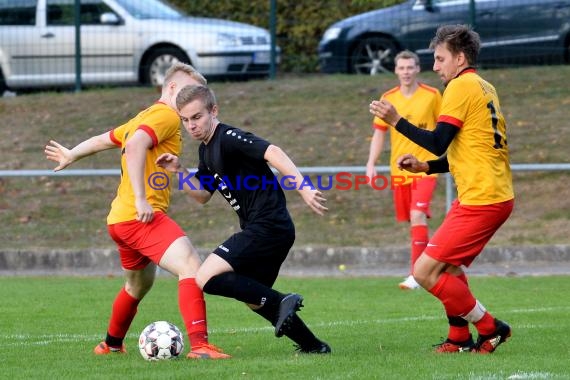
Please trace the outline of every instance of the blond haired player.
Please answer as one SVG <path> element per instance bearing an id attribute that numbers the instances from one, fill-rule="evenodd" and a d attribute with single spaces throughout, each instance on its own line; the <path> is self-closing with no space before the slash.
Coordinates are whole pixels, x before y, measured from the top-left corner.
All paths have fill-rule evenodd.
<path id="1" fill-rule="evenodd" d="M 178 276 L 178 294 L 179 308 L 192 346 L 188 358 L 224 359 L 230 357 L 208 342 L 205 304 L 203 293 L 196 283 L 195 277 L 200 264 L 200 259 L 197 252 L 184 232 L 166 213 L 170 200 L 169 174 L 154 163 L 162 153 L 180 154 L 181 148 L 180 118 L 176 110 L 176 96 L 185 85 L 206 84 L 206 79 L 190 65 L 177 63 L 167 71 L 159 100 L 124 124 L 100 135 L 89 138 L 70 150 L 54 141 L 45 147 L 46 158 L 59 164 L 54 171 L 61 170 L 78 160 L 104 150 L 118 148 L 121 152 L 121 180 L 107 219 L 108 232 L 117 245 L 126 280 L 125 286 L 118 293 L 113 304 L 106 339 L 95 347 L 94 354 L 101 355 L 126 351 L 123 341 L 136 314 L 138 305 L 153 284 L 157 265 Z"/>
<path id="2" fill-rule="evenodd" d="M 375 166 L 381 154 L 385 139 L 386 132 L 390 129 L 390 143 L 391 147 L 390 162 L 390 170 L 393 177 L 393 200 L 397 222 L 409 222 L 411 241 L 411 263 L 409 275 L 399 284 L 400 288 L 405 290 L 420 288 L 412 275 L 412 269 L 414 264 L 427 245 L 429 238 L 429 233 L 427 220 L 430 216 L 430 205 L 433 193 L 436 186 L 436 175 L 423 175 L 418 179 L 418 175 L 409 176 L 406 172 L 399 169 L 396 160 L 400 156 L 409 152 L 422 160 L 431 160 L 437 158 L 434 154 L 415 144 L 378 117 L 374 117 L 373 124 L 374 131 L 370 145 L 369 156 L 366 168 L 366 174 L 370 179 L 377 175 Z M 418 81 L 418 76 L 420 72 L 420 64 L 418 56 L 414 53 L 409 51 L 403 51 L 395 56 L 395 73 L 399 81 L 399 85 L 385 92 L 381 97 L 393 104 L 400 114 L 405 115 L 408 120 L 415 125 L 428 130 L 434 130 L 441 103 L 441 96 L 438 90 Z"/>
<path id="3" fill-rule="evenodd" d="M 180 163 L 179 157 L 171 154 L 165 154 L 158 158 L 158 164 L 172 172 L 180 173 L 184 191 L 201 204 L 208 202 L 215 192 L 219 192 L 239 217 L 240 230 L 228 238 L 209 255 L 201 266 L 196 277 L 198 283 L 206 293 L 235 299 L 247 304 L 250 309 L 275 326 L 275 337 L 286 336 L 296 343 L 298 352 L 310 354 L 331 354 L 331 347 L 314 335 L 297 313 L 302 306 L 303 296 L 293 293 L 285 294 L 273 289 L 281 267 L 295 241 L 295 227 L 287 208 L 285 195 L 281 185 L 272 181 L 275 177 L 269 165 L 278 170 L 283 177 L 290 178 L 296 183 L 301 183 L 302 175 L 286 153 L 279 147 L 256 135 L 221 122 L 218 118 L 219 108 L 215 95 L 212 90 L 204 86 L 188 86 L 181 90 L 177 99 L 177 105 L 184 127 L 194 140 L 200 141 L 198 171 L 192 174 Z M 326 200 L 321 192 L 306 185 L 296 189 L 310 209 L 318 215 L 323 215 L 328 209 L 325 205 Z M 248 178 L 247 184 L 242 182 L 243 178 Z"/>
<path id="4" fill-rule="evenodd" d="M 449 323 L 448 338 L 438 346 L 436 351 L 442 353 L 470 351 L 485 354 L 491 353 L 511 336 L 511 329 L 508 324 L 493 317 L 473 295 L 462 267 L 468 267 L 512 212 L 514 197 L 506 136 L 506 126 L 495 87 L 480 76 L 475 68 L 480 47 L 480 36 L 466 25 L 449 25 L 439 27 L 430 45 L 434 50 L 434 70 L 446 85 L 440 113 L 435 131 L 426 131 L 416 127 L 403 117 L 385 100 L 371 102 L 370 112 L 395 126 L 397 130 L 420 145 L 438 155 L 447 154 L 436 160 L 422 161 L 410 154 L 398 158 L 398 166 L 409 171 L 430 173 L 451 171 L 457 186 L 458 198 L 452 205 L 442 224 L 430 240 L 427 247 L 414 266 L 414 278 L 443 304 Z M 468 324 L 473 324 L 479 335 L 477 341 L 473 343 Z"/>

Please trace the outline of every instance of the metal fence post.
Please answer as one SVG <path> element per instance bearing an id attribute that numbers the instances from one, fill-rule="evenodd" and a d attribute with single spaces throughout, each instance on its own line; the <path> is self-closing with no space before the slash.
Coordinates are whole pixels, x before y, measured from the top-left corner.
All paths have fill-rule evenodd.
<path id="1" fill-rule="evenodd" d="M 446 212 L 450 211 L 451 204 L 455 198 L 455 190 L 453 184 L 453 178 L 450 173 L 445 173 L 446 185 Z"/>
<path id="2" fill-rule="evenodd" d="M 81 63 L 81 0 L 75 0 L 74 7 L 75 31 L 75 92 L 80 92 L 82 87 L 81 78 L 81 70 L 82 72 Z"/>
<path id="3" fill-rule="evenodd" d="M 277 8 L 276 0 L 270 0 L 270 6 L 269 25 L 271 42 L 270 61 L 270 70 L 269 79 L 276 79 L 276 53 L 277 55 L 276 46 L 276 16 L 277 12 L 276 8 Z"/>

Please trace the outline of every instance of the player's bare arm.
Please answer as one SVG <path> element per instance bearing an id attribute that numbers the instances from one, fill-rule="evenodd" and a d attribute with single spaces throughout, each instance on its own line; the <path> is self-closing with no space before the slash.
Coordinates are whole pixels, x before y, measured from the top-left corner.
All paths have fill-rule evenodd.
<path id="1" fill-rule="evenodd" d="M 59 171 L 64 169 L 76 161 L 101 151 L 117 147 L 111 140 L 109 133 L 107 132 L 98 136 L 94 136 L 82 142 L 70 150 L 52 139 L 45 147 L 44 151 L 46 158 L 59 164 L 54 169 L 54 171 Z"/>
<path id="2" fill-rule="evenodd" d="M 370 145 L 369 153 L 369 157 L 366 166 L 366 175 L 368 178 L 372 178 L 377 177 L 376 164 L 381 154 L 384 142 L 386 132 L 376 129 L 375 128 Z M 368 183 L 372 187 L 373 185 L 372 180 Z"/>
<path id="3" fill-rule="evenodd" d="M 369 106 L 369 110 L 371 114 L 378 117 L 394 127 L 401 118 L 401 117 L 398 113 L 395 108 L 391 103 L 384 99 L 380 100 L 376 100 L 371 102 Z"/>
<path id="4" fill-rule="evenodd" d="M 280 148 L 274 145 L 270 145 L 267 149 L 264 156 L 265 160 L 272 166 L 280 172 L 282 176 L 294 177 L 294 183 L 301 184 L 303 181 L 303 177 L 296 166 L 285 152 Z M 322 216 L 329 209 L 324 205 L 326 200 L 321 192 L 316 189 L 311 189 L 307 186 L 303 186 L 303 188 L 296 188 L 307 205 L 316 213 Z"/>
<path id="5" fill-rule="evenodd" d="M 153 143 L 151 138 L 147 133 L 142 130 L 137 130 L 125 145 L 125 150 L 126 166 L 128 171 L 131 184 L 135 197 L 135 205 L 137 212 L 137 220 L 146 223 L 151 222 L 154 216 L 154 211 L 152 207 L 149 203 L 146 197 L 145 182 L 144 173 L 146 156 L 148 149 L 152 147 Z"/>
<path id="6" fill-rule="evenodd" d="M 410 154 L 406 154 L 397 158 L 397 164 L 399 169 L 408 171 L 413 173 L 417 173 L 426 172 L 429 170 L 429 166 L 426 162 L 420 161 L 414 156 Z"/>
<path id="7" fill-rule="evenodd" d="M 166 153 L 159 156 L 156 161 L 157 165 L 172 173 L 183 173 L 184 177 L 190 175 L 190 172 L 184 167 L 181 164 L 178 156 L 168 153 Z M 201 185 L 198 179 L 193 176 L 190 180 L 193 186 L 193 189 L 188 186 L 183 187 L 183 190 L 199 203 L 204 204 L 208 202 L 211 199 L 212 195 L 210 192 L 201 189 Z"/>

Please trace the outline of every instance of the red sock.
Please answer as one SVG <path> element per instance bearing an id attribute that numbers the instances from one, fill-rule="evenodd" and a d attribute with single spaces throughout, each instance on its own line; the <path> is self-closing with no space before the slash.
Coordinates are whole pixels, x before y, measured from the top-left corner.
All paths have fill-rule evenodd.
<path id="1" fill-rule="evenodd" d="M 468 340 L 470 336 L 470 332 L 468 324 L 464 325 L 466 326 L 454 326 L 450 325 L 449 327 L 448 338 L 456 342 L 464 342 Z"/>
<path id="2" fill-rule="evenodd" d="M 470 337 L 469 323 L 464 319 L 460 317 L 454 317 L 448 316 L 449 323 L 449 327 L 448 338 L 456 342 L 462 342 L 467 341 Z M 468 285 L 467 277 L 465 273 L 455 276 L 464 283 Z"/>
<path id="3" fill-rule="evenodd" d="M 125 336 L 137 312 L 138 305 L 140 301 L 128 294 L 124 288 L 122 288 L 117 295 L 114 301 L 108 329 L 108 334 L 113 337 L 123 339 Z"/>
<path id="4" fill-rule="evenodd" d="M 456 277 L 466 284 L 468 287 L 468 279 L 465 273 L 463 273 L 457 276 Z"/>
<path id="5" fill-rule="evenodd" d="M 494 318 L 489 312 L 485 312 L 482 318 L 478 321 L 474 323 L 474 325 L 480 335 L 490 335 L 494 333 L 496 328 L 495 321 L 494 323 Z"/>
<path id="6" fill-rule="evenodd" d="M 413 273 L 413 266 L 414 264 L 425 249 L 429 240 L 428 231 L 428 225 L 416 225 L 411 227 L 411 263 L 412 269 L 409 273 Z"/>
<path id="7" fill-rule="evenodd" d="M 438 281 L 429 291 L 443 303 L 447 315 L 458 316 L 466 316 L 476 306 L 476 300 L 473 296 L 468 287 L 461 279 L 448 273 L 443 273 L 440 277 Z"/>
<path id="8" fill-rule="evenodd" d="M 191 346 L 196 347 L 208 343 L 206 313 L 206 307 L 202 290 L 197 285 L 194 278 L 187 278 L 179 281 L 179 307 L 188 335 Z"/>

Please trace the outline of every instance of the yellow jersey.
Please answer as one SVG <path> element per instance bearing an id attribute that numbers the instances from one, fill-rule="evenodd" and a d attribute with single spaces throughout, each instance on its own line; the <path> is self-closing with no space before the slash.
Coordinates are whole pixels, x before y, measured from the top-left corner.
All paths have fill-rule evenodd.
<path id="1" fill-rule="evenodd" d="M 110 131 L 110 139 L 121 148 L 121 178 L 117 193 L 112 203 L 107 219 L 107 224 L 112 224 L 136 219 L 137 215 L 135 203 L 135 198 L 126 163 L 125 148 L 126 144 L 136 131 L 140 129 L 147 133 L 152 138 L 153 146 L 147 151 L 144 172 L 146 199 L 155 211 L 161 211 L 166 212 L 169 206 L 171 186 L 171 174 L 155 164 L 156 159 L 163 153 L 169 153 L 180 155 L 182 145 L 179 116 L 175 110 L 163 103 L 157 102 L 137 115 L 126 123 Z"/>
<path id="2" fill-rule="evenodd" d="M 503 202 L 514 198 L 511 171 L 509 161 L 509 154 L 506 137 L 506 125 L 495 88 L 476 73 L 475 69 L 467 69 L 456 78 L 449 82 L 443 94 L 442 106 L 438 122 L 445 122 L 456 126 L 459 130 L 446 151 L 450 171 L 454 178 L 457 188 L 459 202 L 464 205 L 485 205 Z"/>
<path id="3" fill-rule="evenodd" d="M 437 89 L 424 84 L 420 83 L 418 88 L 411 97 L 405 97 L 400 90 L 400 85 L 384 93 L 381 98 L 389 101 L 395 108 L 401 116 L 417 127 L 429 130 L 433 130 L 436 125 L 437 118 L 439 114 L 442 98 L 440 93 Z M 390 132 L 391 155 L 390 156 L 390 171 L 392 176 L 406 177 L 402 185 L 409 184 L 420 175 L 426 175 L 418 173 L 411 173 L 398 169 L 396 162 L 397 158 L 404 154 L 408 153 L 412 154 L 422 161 L 432 160 L 438 157 L 410 140 L 399 132 L 393 127 Z M 373 127 L 380 130 L 387 131 L 391 126 L 376 116 L 373 121 Z"/>

